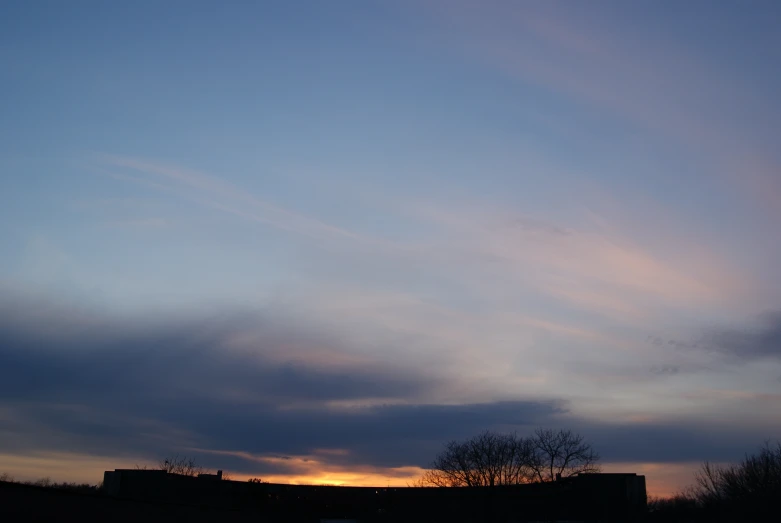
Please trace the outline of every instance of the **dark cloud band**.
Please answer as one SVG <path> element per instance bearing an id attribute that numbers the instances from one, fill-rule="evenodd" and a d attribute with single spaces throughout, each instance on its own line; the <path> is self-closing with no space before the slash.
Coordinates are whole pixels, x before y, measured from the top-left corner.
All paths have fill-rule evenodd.
<path id="1" fill-rule="evenodd" d="M 285 347 L 297 345 L 299 354 L 318 353 L 326 344 L 332 353 L 347 349 L 332 337 L 320 337 L 312 327 L 240 314 L 228 317 L 158 322 L 115 321 L 92 316 L 78 321 L 55 312 L 5 303 L 0 308 L 0 446 L 13 452 L 52 450 L 115 456 L 148 456 L 152 459 L 185 448 L 236 452 L 254 456 L 312 456 L 324 449 L 344 449 L 318 457 L 331 465 L 383 467 L 425 466 L 447 440 L 470 436 L 484 429 L 529 431 L 538 426 L 569 426 L 583 433 L 608 461 L 684 461 L 736 459 L 767 436 L 749 428 L 710 427 L 695 423 L 615 424 L 576 418 L 563 400 L 518 400 L 459 405 L 433 404 L 429 401 L 447 380 L 435 370 L 377 360 L 330 364 L 319 355 L 315 365 L 305 357 L 279 358 Z M 204 465 L 251 473 L 268 474 L 289 470 L 284 461 L 256 461 L 238 454 L 202 454 Z M 253 332 L 252 343 L 237 349 L 234 342 L 238 333 Z M 750 339 L 756 344 L 772 343 L 774 330 Z M 741 340 L 728 346 L 743 347 L 749 341 Z"/>

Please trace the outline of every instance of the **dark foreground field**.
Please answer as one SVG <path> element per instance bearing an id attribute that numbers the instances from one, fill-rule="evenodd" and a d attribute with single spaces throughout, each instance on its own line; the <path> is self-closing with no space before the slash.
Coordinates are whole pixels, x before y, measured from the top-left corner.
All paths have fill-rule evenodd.
<path id="1" fill-rule="evenodd" d="M 3 482 L 0 482 L 0 521 L 9 523 L 18 522 L 89 521 L 132 522 L 154 523 L 158 522 L 185 521 L 194 523 L 209 522 L 238 522 L 251 521 L 261 523 L 267 521 L 255 513 L 242 512 L 159 503 L 153 503 L 116 499 L 98 494 L 82 493 L 50 488 Z"/>
<path id="2" fill-rule="evenodd" d="M 362 521 L 375 523 L 481 521 L 549 521 L 541 515 L 549 512 L 573 516 L 558 518 L 562 520 L 636 521 L 643 519 L 643 512 L 631 517 L 620 517 L 626 510 L 585 503 L 569 491 L 559 492 L 558 486 L 572 488 L 572 482 L 557 484 L 520 487 L 512 487 L 510 492 L 501 489 L 488 491 L 469 489 L 376 489 L 341 487 L 313 487 L 269 484 L 259 485 L 181 477 L 158 471 L 114 471 L 126 474 L 124 485 L 131 487 L 133 476 L 162 476 L 163 482 L 150 492 L 168 494 L 165 500 L 176 499 L 176 493 L 188 495 L 179 497 L 180 503 L 165 501 L 139 501 L 96 492 L 88 492 L 14 483 L 0 482 L 0 522 L 99 521 L 152 523 L 177 521 L 198 522 L 314 523 L 326 518 L 352 517 Z M 176 481 L 197 482 L 189 489 L 175 490 Z M 251 499 L 261 503 L 249 503 L 246 497 L 237 495 L 250 488 Z M 236 497 L 230 498 L 231 488 L 240 487 Z M 490 509 L 485 504 L 490 493 Z"/>

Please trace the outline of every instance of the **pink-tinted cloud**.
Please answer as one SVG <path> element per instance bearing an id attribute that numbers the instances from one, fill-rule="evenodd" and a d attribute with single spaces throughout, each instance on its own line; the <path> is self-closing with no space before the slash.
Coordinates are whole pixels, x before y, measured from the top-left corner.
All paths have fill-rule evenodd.
<path id="1" fill-rule="evenodd" d="M 501 269 L 506 282 L 537 288 L 578 305 L 597 310 L 605 309 L 613 315 L 638 318 L 644 314 L 643 307 L 658 305 L 689 308 L 707 306 L 724 307 L 754 285 L 747 276 L 731 267 L 728 261 L 719 259 L 706 249 L 689 249 L 685 262 L 674 265 L 668 261 L 668 252 L 646 249 L 618 228 L 607 231 L 593 231 L 586 228 L 566 227 L 529 222 L 508 222 L 499 214 L 478 209 L 471 213 L 467 205 L 460 205 L 458 212 L 445 209 L 424 209 L 421 215 L 440 224 L 444 229 L 445 245 L 454 252 L 460 252 L 477 259 L 494 260 Z M 677 242 L 671 231 L 670 248 L 674 249 L 684 242 Z M 678 260 L 681 253 L 673 252 Z"/>

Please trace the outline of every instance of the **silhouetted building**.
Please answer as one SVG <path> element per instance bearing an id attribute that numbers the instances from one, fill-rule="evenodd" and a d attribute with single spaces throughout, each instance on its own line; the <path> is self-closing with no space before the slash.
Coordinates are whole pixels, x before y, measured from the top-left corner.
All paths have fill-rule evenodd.
<path id="1" fill-rule="evenodd" d="M 645 477 L 634 474 L 582 474 L 548 483 L 489 487 L 408 487 L 392 488 L 313 486 L 245 482 L 221 480 L 221 474 L 190 477 L 153 470 L 126 470 L 118 469 L 104 474 L 104 491 L 113 497 L 260 512 L 272 520 L 299 521 L 317 521 L 330 518 L 354 519 L 362 522 L 381 521 L 469 521 L 514 522 L 537 521 L 595 521 L 599 520 L 630 521 L 641 519 L 646 514 L 646 496 Z"/>
<path id="2" fill-rule="evenodd" d="M 216 474 L 212 474 L 204 473 L 198 474 L 198 478 L 206 479 L 215 480 L 217 481 L 222 480 L 222 470 L 218 470 Z"/>

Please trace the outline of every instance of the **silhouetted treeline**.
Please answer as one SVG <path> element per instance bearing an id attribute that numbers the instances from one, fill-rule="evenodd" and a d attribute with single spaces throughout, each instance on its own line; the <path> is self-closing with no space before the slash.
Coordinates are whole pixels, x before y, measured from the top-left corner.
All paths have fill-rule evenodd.
<path id="1" fill-rule="evenodd" d="M 774 446 L 767 443 L 755 454 L 746 456 L 740 463 L 724 466 L 718 466 L 705 462 L 695 476 L 695 483 L 679 494 L 667 499 L 649 499 L 649 514 L 653 519 L 669 521 L 719 520 L 742 521 L 776 519 L 781 512 L 781 441 Z"/>
<path id="2" fill-rule="evenodd" d="M 648 512 L 652 519 L 667 521 L 690 521 L 697 520 L 702 514 L 702 510 L 696 499 L 692 495 L 680 493 L 668 498 L 662 498 L 649 496 L 647 502 Z"/>

